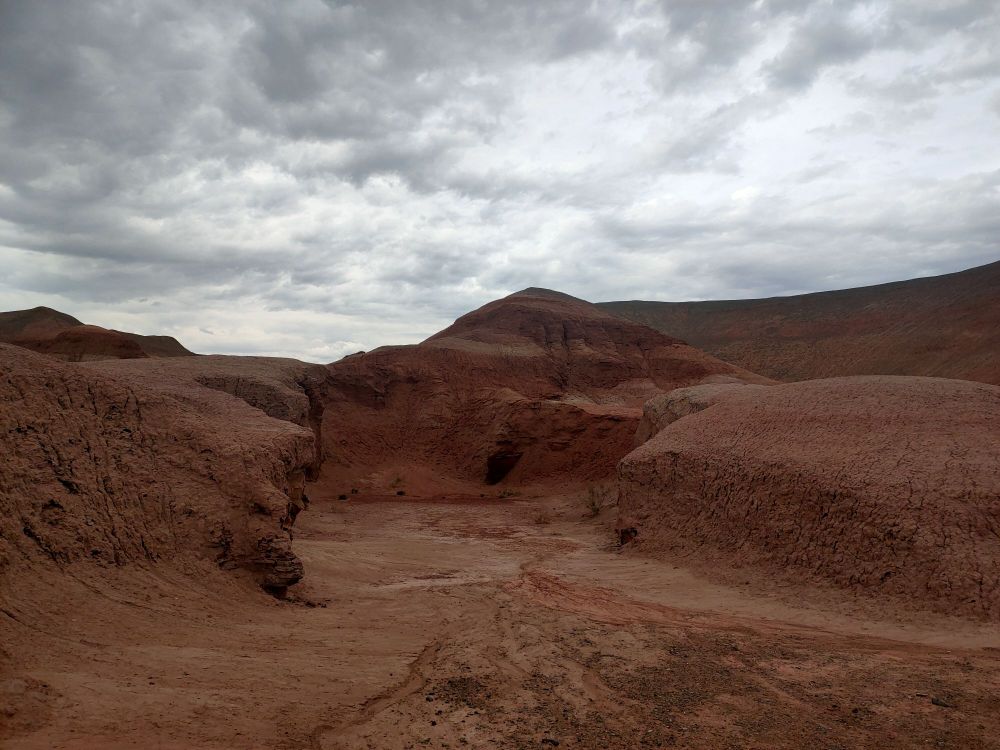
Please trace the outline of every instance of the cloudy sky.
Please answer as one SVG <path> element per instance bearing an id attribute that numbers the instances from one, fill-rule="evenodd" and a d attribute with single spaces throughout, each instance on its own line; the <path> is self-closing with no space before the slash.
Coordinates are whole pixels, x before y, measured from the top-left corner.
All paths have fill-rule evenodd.
<path id="1" fill-rule="evenodd" d="M 957 270 L 1000 258 L 1000 4 L 994 0 L 781 0 L 545 1 L 247 0 L 0 0 L 0 310 L 46 304 L 108 327 L 173 334 L 198 352 L 275 353 L 323 362 L 381 344 L 419 341 L 471 308 L 525 286 L 546 286 L 589 299 L 721 299 L 832 289 Z"/>

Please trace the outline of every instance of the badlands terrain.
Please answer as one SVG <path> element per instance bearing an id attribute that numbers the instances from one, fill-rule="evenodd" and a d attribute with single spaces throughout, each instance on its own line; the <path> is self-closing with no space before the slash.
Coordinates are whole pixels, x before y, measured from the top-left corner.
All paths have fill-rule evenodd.
<path id="1" fill-rule="evenodd" d="M 672 334 L 716 356 L 778 380 L 798 380 L 847 375 L 916 375 L 965 379 L 1000 384 L 1000 261 L 991 264 L 950 274 L 860 288 L 767 299 L 692 302 L 650 302 L 640 301 L 600 303 L 602 309 Z"/>
<path id="2" fill-rule="evenodd" d="M 274 358 L 194 355 L 173 339 L 103 329 L 46 308 L 0 314 L 0 746 L 14 748 L 830 748 L 1000 748 L 1000 292 L 995 264 L 947 276 L 819 295 L 734 303 L 591 303 L 548 290 L 530 289 L 490 303 L 418 345 L 381 347 L 325 366 Z"/>

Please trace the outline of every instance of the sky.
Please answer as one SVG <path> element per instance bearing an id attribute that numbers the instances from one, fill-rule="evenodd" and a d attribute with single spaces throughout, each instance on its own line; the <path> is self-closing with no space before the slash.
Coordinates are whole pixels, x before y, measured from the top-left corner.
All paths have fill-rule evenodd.
<path id="1" fill-rule="evenodd" d="M 174 335 L 194 351 L 291 356 L 324 363 L 377 345 L 418 342 L 480 304 L 529 286 L 549 287 L 591 300 L 748 298 L 842 288 L 955 271 L 1000 259 L 1000 3 L 995 0 L 756 0 L 689 0 L 586 3 L 581 0 L 368 0 L 354 4 L 322 0 L 0 0 L 0 311 L 46 305 L 109 328 Z"/>

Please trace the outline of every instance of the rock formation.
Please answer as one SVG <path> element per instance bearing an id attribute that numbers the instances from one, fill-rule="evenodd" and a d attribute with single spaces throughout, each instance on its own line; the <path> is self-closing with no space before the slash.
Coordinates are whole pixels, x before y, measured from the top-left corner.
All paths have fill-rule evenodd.
<path id="1" fill-rule="evenodd" d="M 247 570 L 264 587 L 279 594 L 302 576 L 302 565 L 290 548 L 292 522 L 304 503 L 305 479 L 318 468 L 314 434 L 305 428 L 314 417 L 308 395 L 285 386 L 296 378 L 316 388 L 325 376 L 324 368 L 282 360 L 275 362 L 254 358 L 189 358 L 171 361 L 143 359 L 82 365 L 65 363 L 16 347 L 0 344 L 0 448 L 5 458 L 0 478 L 0 578 L 25 575 L 41 566 L 148 564 L 189 556 L 210 557 L 225 567 Z M 267 417 L 261 407 L 282 418 Z M 219 391 L 236 391 L 240 398 Z"/>
<path id="2" fill-rule="evenodd" d="M 47 307 L 37 307 L 33 309 L 0 313 L 0 342 L 13 344 L 66 361 L 77 362 L 98 360 L 193 356 L 177 340 L 169 336 L 149 336 L 86 325 L 73 317 Z"/>
<path id="3" fill-rule="evenodd" d="M 323 366 L 286 358 L 214 355 L 203 355 L 196 357 L 152 359 L 140 361 L 105 361 L 88 363 L 88 368 L 109 374 L 119 379 L 138 382 L 167 383 L 186 382 L 229 394 L 264 412 L 267 416 L 308 428 L 314 435 L 314 459 L 309 468 L 310 479 L 317 475 L 322 461 L 322 418 L 326 394 L 327 369 Z"/>
<path id="4" fill-rule="evenodd" d="M 870 593 L 901 596 L 910 603 L 1000 621 L 1000 387 L 964 381 L 908 377 L 851 377 L 778 385 L 767 388 L 735 388 L 709 407 L 674 421 L 620 463 L 619 527 L 622 539 L 652 552 L 690 551 L 714 564 L 755 565 Z"/>
<path id="5" fill-rule="evenodd" d="M 655 396 L 644 404 L 642 417 L 637 428 L 634 443 L 636 447 L 647 441 L 667 426 L 680 418 L 704 409 L 729 395 L 748 387 L 758 389 L 764 386 L 742 383 L 710 383 L 701 385 L 677 389 Z"/>
<path id="6" fill-rule="evenodd" d="M 612 316 L 581 300 L 546 290 L 530 289 L 489 304 L 458 319 L 453 325 L 416 346 L 386 347 L 349 357 L 329 366 L 331 387 L 325 422 L 326 474 L 339 482 L 385 487 L 390 484 L 419 485 L 424 474 L 478 484 L 598 479 L 612 474 L 615 464 L 631 447 L 642 404 L 652 395 L 681 386 L 707 382 L 769 382 L 757 376 L 716 359 L 656 331 Z"/>
<path id="7" fill-rule="evenodd" d="M 612 302 L 598 304 L 602 309 L 678 337 L 722 359 L 775 379 L 788 381 L 847 375 L 881 374 L 947 377 L 1000 384 L 1000 262 L 951 274 L 854 289 L 766 299 L 689 302 Z"/>

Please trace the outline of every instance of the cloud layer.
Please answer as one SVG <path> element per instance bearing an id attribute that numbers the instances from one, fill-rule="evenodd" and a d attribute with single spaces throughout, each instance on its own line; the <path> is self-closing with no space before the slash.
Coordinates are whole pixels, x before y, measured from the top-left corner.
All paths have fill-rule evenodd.
<path id="1" fill-rule="evenodd" d="M 731 298 L 837 288 L 955 270 L 1000 258 L 1000 6 L 990 0 L 861 2 L 824 0 L 577 2 L 326 2 L 0 0 L 0 310 L 48 304 L 95 323 L 138 331 L 172 333 L 196 351 L 275 353 L 326 362 L 360 348 L 420 340 L 478 304 L 526 286 L 549 286 L 593 300 Z"/>

